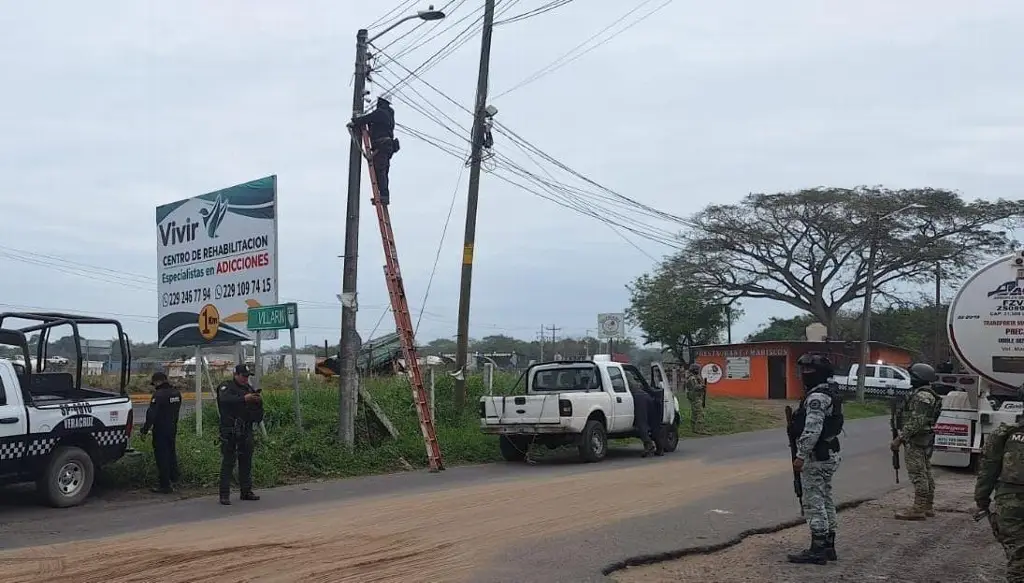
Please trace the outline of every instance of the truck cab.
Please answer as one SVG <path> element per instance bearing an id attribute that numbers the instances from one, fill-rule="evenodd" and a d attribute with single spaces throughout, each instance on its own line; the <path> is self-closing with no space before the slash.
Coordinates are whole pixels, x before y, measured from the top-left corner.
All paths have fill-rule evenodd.
<path id="1" fill-rule="evenodd" d="M 656 442 L 666 452 L 673 452 L 678 444 L 679 406 L 661 363 L 653 363 L 646 374 L 634 365 L 612 361 L 607 355 L 597 355 L 591 360 L 546 362 L 530 365 L 516 385 L 524 384 L 524 395 L 486 396 L 480 399 L 481 430 L 485 433 L 498 435 L 502 456 L 509 461 L 522 461 L 533 444 L 544 445 L 552 449 L 565 445 L 576 445 L 584 462 L 601 461 L 607 454 L 607 439 L 638 437 L 634 424 L 634 401 L 632 391 L 643 391 L 652 396 L 658 404 L 656 418 L 651 420 Z"/>
<path id="2" fill-rule="evenodd" d="M 65 507 L 80 504 L 90 493 L 97 469 L 122 457 L 127 451 L 133 424 L 132 404 L 126 391 L 130 361 L 130 342 L 117 321 L 55 313 L 1 313 L 0 318 L 0 344 L 18 349 L 23 355 L 17 360 L 0 359 L 0 485 L 34 481 L 42 498 L 52 506 Z M 80 325 L 106 324 L 115 328 L 121 355 L 120 391 L 112 392 L 83 386 Z M 77 352 L 74 370 L 48 370 L 46 350 L 50 342 L 50 331 L 69 327 Z M 29 353 L 28 335 L 38 335 L 37 354 L 34 360 Z M 19 327 L 10 326 L 18 320 L 30 323 Z"/>

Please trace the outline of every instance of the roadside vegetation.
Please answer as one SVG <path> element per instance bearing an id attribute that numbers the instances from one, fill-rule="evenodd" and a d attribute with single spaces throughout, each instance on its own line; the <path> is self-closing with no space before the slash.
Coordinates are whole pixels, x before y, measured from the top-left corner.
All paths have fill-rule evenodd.
<path id="1" fill-rule="evenodd" d="M 262 488 L 293 483 L 408 470 L 426 466 L 426 455 L 407 380 L 401 377 L 382 377 L 365 379 L 368 390 L 399 433 L 398 439 L 392 439 L 361 402 L 357 416 L 355 448 L 341 448 L 337 439 L 337 381 L 314 377 L 299 381 L 304 429 L 302 433 L 296 429 L 289 374 L 275 373 L 264 377 L 267 438 L 258 433 L 253 472 L 255 485 Z M 497 437 L 481 434 L 475 403 L 486 391 L 481 376 L 472 376 L 467 384 L 469 406 L 461 416 L 453 409 L 453 381 L 448 375 L 438 374 L 435 387 L 438 436 L 447 466 L 500 461 Z M 218 414 L 213 403 L 204 406 L 203 436 L 196 436 L 194 413 L 184 412 L 179 423 L 178 450 L 181 478 L 179 485 L 183 490 L 204 491 L 217 486 L 220 458 L 217 436 Z M 717 435 L 779 427 L 784 424 L 783 403 L 724 398 L 708 398 L 707 429 Z M 137 419 L 132 446 L 140 452 L 105 468 L 99 483 L 109 488 L 149 487 L 157 483 L 150 439 L 137 435 L 143 419 Z M 849 419 L 886 413 L 882 405 L 849 403 L 846 410 Z M 494 394 L 509 394 L 518 377 L 499 374 L 494 376 Z M 686 398 L 679 398 L 685 419 L 690 418 Z M 693 436 L 686 421 L 679 432 L 684 438 Z"/>

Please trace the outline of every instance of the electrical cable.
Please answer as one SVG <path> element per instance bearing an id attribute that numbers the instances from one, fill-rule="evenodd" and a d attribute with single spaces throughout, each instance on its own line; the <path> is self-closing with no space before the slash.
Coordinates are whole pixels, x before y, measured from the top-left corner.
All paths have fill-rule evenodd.
<path id="1" fill-rule="evenodd" d="M 666 7 L 674 0 L 666 0 L 654 9 L 637 20 L 619 30 L 607 38 L 576 55 L 568 58 L 575 52 L 605 32 L 613 28 L 641 8 L 654 0 L 644 0 L 614 22 L 547 65 L 529 76 L 510 88 L 492 97 L 496 100 L 505 95 L 534 82 L 565 66 L 606 43 L 645 20 Z"/>
<path id="2" fill-rule="evenodd" d="M 494 23 L 495 26 L 519 22 L 545 13 L 567 5 L 575 0 L 553 0 L 539 7 Z"/>
<path id="3" fill-rule="evenodd" d="M 367 26 L 365 27 L 368 29 L 381 25 L 393 15 L 397 13 L 405 10 L 416 2 L 416 0 L 405 0 Z M 397 20 L 396 16 L 395 20 Z"/>
<path id="4" fill-rule="evenodd" d="M 448 227 L 452 216 L 460 185 L 465 169 L 465 164 L 459 168 L 460 170 L 451 200 L 446 220 L 443 227 L 434 262 L 421 305 L 421 312 L 414 328 L 414 337 L 418 330 L 423 314 L 423 310 L 426 307 L 433 279 L 437 269 Z"/>

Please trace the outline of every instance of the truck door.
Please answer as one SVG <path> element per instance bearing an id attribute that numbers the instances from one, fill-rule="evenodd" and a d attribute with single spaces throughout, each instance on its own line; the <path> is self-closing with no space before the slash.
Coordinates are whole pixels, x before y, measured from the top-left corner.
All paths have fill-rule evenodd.
<path id="1" fill-rule="evenodd" d="M 674 393 L 669 383 L 664 369 L 661 363 L 656 362 L 651 365 L 651 385 L 656 388 L 663 389 L 662 423 L 669 423 L 673 419 L 675 407 Z"/>
<path id="2" fill-rule="evenodd" d="M 611 396 L 611 416 L 609 423 L 608 432 L 615 432 L 625 431 L 632 427 L 634 418 L 634 406 L 632 396 L 628 389 L 622 370 L 618 364 L 609 364 L 604 367 L 610 380 Z"/>
<path id="3" fill-rule="evenodd" d="M 27 413 L 21 402 L 20 389 L 20 384 L 8 365 L 0 365 L 0 474 L 17 471 L 24 456 L 28 430 L 27 425 Z"/>

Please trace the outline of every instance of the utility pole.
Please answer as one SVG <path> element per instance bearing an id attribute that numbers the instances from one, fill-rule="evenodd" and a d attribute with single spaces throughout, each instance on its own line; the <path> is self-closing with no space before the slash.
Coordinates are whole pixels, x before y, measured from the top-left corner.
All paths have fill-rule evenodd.
<path id="1" fill-rule="evenodd" d="M 457 411 L 462 411 L 466 398 L 466 378 L 465 371 L 468 349 L 471 282 L 482 156 L 485 129 L 490 55 L 494 16 L 495 0 L 485 0 L 481 48 L 476 99 L 474 110 L 474 122 L 472 130 L 472 147 L 461 281 L 458 320 L 456 370 L 462 374 L 455 377 L 454 404 Z"/>
<path id="2" fill-rule="evenodd" d="M 539 343 L 540 349 L 539 362 L 544 362 L 544 338 L 545 340 L 544 333 L 544 327 L 542 324 L 539 334 Z"/>
<path id="3" fill-rule="evenodd" d="M 937 366 L 942 362 L 941 342 L 944 326 L 943 318 L 941 316 L 942 312 L 941 295 L 941 263 L 936 262 L 935 269 L 935 312 L 934 365 Z"/>
<path id="4" fill-rule="evenodd" d="M 359 350 L 356 328 L 357 304 L 357 265 L 358 257 L 362 159 L 362 148 L 356 139 L 351 139 L 350 148 L 343 268 L 341 330 L 339 352 L 339 421 L 338 438 L 343 445 L 351 447 L 354 443 L 355 408 L 358 380 L 356 366 Z M 368 33 L 367 29 L 360 29 L 357 34 L 353 104 L 353 117 L 363 114 L 367 63 Z"/>
<path id="5" fill-rule="evenodd" d="M 561 330 L 561 328 L 556 327 L 553 325 L 547 328 L 551 333 L 551 342 L 553 346 L 557 343 L 556 337 L 556 332 Z"/>

